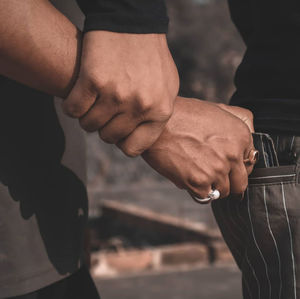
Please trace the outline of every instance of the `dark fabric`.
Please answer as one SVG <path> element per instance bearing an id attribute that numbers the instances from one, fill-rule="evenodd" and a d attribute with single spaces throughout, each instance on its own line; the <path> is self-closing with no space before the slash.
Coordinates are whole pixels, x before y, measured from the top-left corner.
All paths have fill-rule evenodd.
<path id="1" fill-rule="evenodd" d="M 270 159 L 274 151 L 268 149 L 268 145 L 264 144 L 260 147 L 267 151 L 266 155 L 261 153 L 259 162 L 249 179 L 249 186 L 242 201 L 230 197 L 213 202 L 212 206 L 214 214 L 224 238 L 234 257 L 237 264 L 242 271 L 243 293 L 245 299 L 279 299 L 295 299 L 300 298 L 300 275 L 299 271 L 300 261 L 300 186 L 299 182 L 300 152 L 300 137 L 272 135 L 272 139 L 280 166 L 272 166 L 271 160 L 276 161 L 274 157 Z M 266 143 L 266 139 L 260 138 L 265 135 L 258 134 L 255 138 L 256 143 L 260 140 Z"/>
<path id="2" fill-rule="evenodd" d="M 24 86 L 6 78 L 0 77 L 0 138 L 1 142 L 0 153 L 0 298 L 20 294 L 37 289 L 60 279 L 77 271 L 83 260 L 83 236 L 88 214 L 87 195 L 86 188 L 79 178 L 69 169 L 60 163 L 64 152 L 65 144 L 64 134 L 58 121 L 52 97 Z"/>
<path id="3" fill-rule="evenodd" d="M 83 299 L 100 299 L 97 289 L 87 269 L 84 267 L 77 272 L 71 275 L 71 276 L 53 284 L 37 291 L 25 295 L 14 297 L 10 297 L 10 299 L 74 299 L 78 298 Z"/>
<path id="4" fill-rule="evenodd" d="M 299 38 L 300 30 L 300 2 L 296 0 L 288 0 L 284 1 L 276 0 L 229 0 L 229 3 L 232 19 L 239 30 L 246 44 L 247 49 L 242 62 L 239 67 L 236 74 L 235 81 L 237 90 L 232 99 L 231 104 L 241 106 L 250 109 L 254 114 L 256 121 L 257 129 L 264 132 L 279 132 L 299 135 L 300 131 L 300 86 L 299 82 L 300 60 L 300 42 Z"/>
<path id="5" fill-rule="evenodd" d="M 166 33 L 168 28 L 168 19 L 164 0 L 85 0 L 77 0 L 77 2 L 86 16 L 84 31 L 99 30 L 104 30 L 116 32 L 135 33 Z"/>

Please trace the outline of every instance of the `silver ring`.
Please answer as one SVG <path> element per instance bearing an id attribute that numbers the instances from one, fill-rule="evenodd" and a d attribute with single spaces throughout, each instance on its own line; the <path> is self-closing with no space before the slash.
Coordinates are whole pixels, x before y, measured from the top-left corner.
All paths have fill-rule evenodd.
<path id="1" fill-rule="evenodd" d="M 208 195 L 210 199 L 211 197 L 211 200 L 216 200 L 220 198 L 220 194 L 219 190 L 215 189 L 216 190 L 212 190 L 209 194 L 210 195 Z"/>
<path id="2" fill-rule="evenodd" d="M 211 190 L 211 192 L 209 193 L 207 198 L 200 198 L 195 195 L 191 194 L 191 197 L 198 203 L 203 204 L 207 204 L 212 203 L 210 202 L 216 200 L 220 198 L 220 193 L 216 188 L 215 190 Z"/>

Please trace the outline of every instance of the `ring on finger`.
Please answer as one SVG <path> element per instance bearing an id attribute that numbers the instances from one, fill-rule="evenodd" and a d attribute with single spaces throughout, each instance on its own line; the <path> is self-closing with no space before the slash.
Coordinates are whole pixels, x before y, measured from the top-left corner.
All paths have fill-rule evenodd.
<path id="1" fill-rule="evenodd" d="M 197 203 L 204 204 L 208 204 L 215 200 L 216 200 L 220 198 L 220 194 L 219 190 L 215 189 L 210 191 L 207 198 L 201 198 L 193 194 L 191 194 L 191 196 Z"/>
<path id="2" fill-rule="evenodd" d="M 249 153 L 248 157 L 245 160 L 244 158 L 244 163 L 246 164 L 255 165 L 257 162 L 259 158 L 259 151 L 253 148 Z"/>

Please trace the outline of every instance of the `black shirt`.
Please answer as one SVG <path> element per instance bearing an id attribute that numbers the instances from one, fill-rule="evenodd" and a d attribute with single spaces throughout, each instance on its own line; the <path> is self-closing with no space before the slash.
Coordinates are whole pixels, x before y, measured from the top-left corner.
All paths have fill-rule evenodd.
<path id="1" fill-rule="evenodd" d="M 88 0 L 90 1 L 82 0 L 77 0 L 77 2 L 86 16 L 84 31 L 97 30 L 105 30 L 117 32 L 136 33 L 166 33 L 168 26 L 168 19 L 165 4 L 163 0 Z"/>
<path id="2" fill-rule="evenodd" d="M 237 71 L 235 79 L 236 91 L 232 98 L 231 104 L 245 107 L 249 109 L 254 113 L 256 130 L 260 131 L 275 132 L 281 132 L 295 134 L 300 134 L 300 86 L 299 82 L 300 62 L 300 2 L 296 0 L 287 0 L 283 1 L 275 0 L 229 0 L 230 9 L 233 20 L 240 32 L 246 44 L 247 48 L 244 58 Z"/>

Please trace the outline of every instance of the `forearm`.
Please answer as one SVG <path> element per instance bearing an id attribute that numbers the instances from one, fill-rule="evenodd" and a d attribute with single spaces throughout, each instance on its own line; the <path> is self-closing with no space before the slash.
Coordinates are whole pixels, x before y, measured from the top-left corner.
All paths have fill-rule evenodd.
<path id="1" fill-rule="evenodd" d="M 81 44 L 81 34 L 75 26 L 46 0 L 0 0 L 0 75 L 3 75 L 29 86 L 54 95 L 65 97 L 72 87 L 78 73 Z"/>

